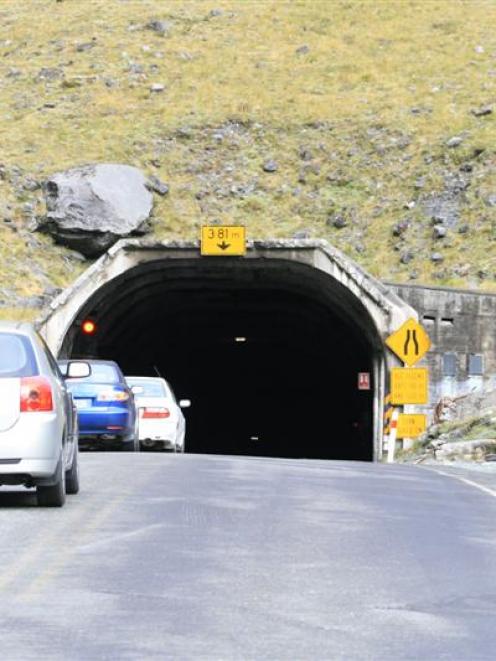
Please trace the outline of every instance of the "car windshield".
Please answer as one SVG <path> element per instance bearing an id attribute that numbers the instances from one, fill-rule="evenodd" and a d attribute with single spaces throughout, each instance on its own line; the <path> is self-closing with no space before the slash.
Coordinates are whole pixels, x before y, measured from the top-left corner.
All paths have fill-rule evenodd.
<path id="1" fill-rule="evenodd" d="M 118 383 L 121 381 L 119 373 L 115 366 L 103 363 L 90 363 L 92 372 L 90 376 L 76 379 L 78 383 Z M 67 363 L 61 363 L 60 367 L 63 374 L 67 374 Z"/>
<path id="2" fill-rule="evenodd" d="M 11 333 L 0 333 L 0 378 L 10 378 L 30 376 L 38 374 L 34 353 L 28 338 L 24 336 Z"/>
<path id="3" fill-rule="evenodd" d="M 141 397 L 167 397 L 167 392 L 162 382 L 158 381 L 132 380 L 127 379 L 128 385 L 133 388 L 136 396 Z"/>

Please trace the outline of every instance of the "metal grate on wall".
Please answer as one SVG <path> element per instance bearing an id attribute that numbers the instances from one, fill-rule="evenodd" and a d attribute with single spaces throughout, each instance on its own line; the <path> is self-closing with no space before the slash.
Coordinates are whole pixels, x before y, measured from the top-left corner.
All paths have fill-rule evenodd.
<path id="1" fill-rule="evenodd" d="M 469 354 L 468 359 L 468 376 L 483 376 L 483 356 L 479 354 Z"/>
<path id="2" fill-rule="evenodd" d="M 443 356 L 443 376 L 448 377 L 455 377 L 457 372 L 457 357 L 455 353 L 444 353 Z"/>

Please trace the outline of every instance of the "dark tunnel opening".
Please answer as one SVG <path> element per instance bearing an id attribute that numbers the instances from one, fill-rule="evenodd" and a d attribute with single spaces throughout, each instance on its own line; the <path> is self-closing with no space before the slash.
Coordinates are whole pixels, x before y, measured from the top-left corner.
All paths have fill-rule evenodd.
<path id="1" fill-rule="evenodd" d="M 372 380 L 378 349 L 373 324 L 361 302 L 332 278 L 311 267 L 281 260 L 165 260 L 139 265 L 100 288 L 81 310 L 65 339 L 60 356 L 109 358 L 117 361 L 127 375 L 156 375 L 156 369 L 172 384 L 178 398 L 190 398 L 193 406 L 185 412 L 187 424 L 186 447 L 187 452 L 362 460 L 373 460 L 373 381 L 370 390 L 358 390 L 358 372 L 369 372 Z M 97 331 L 92 337 L 81 333 L 80 322 L 88 316 L 97 323 Z"/>

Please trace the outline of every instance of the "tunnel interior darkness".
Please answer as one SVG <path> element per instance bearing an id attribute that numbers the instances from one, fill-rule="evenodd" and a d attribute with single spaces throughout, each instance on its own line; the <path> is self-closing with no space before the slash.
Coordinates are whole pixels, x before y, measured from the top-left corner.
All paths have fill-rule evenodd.
<path id="1" fill-rule="evenodd" d="M 188 452 L 363 460 L 373 460 L 373 382 L 369 391 L 357 389 L 358 372 L 372 373 L 379 345 L 368 313 L 358 299 L 334 279 L 310 266 L 280 259 L 246 260 L 205 258 L 194 260 L 166 259 L 138 265 L 101 287 L 82 308 L 62 343 L 61 357 L 91 357 L 117 360 L 126 375 L 156 375 L 156 369 L 170 382 L 178 398 L 190 398 L 193 406 L 185 411 L 187 426 L 186 447 Z M 81 322 L 89 317 L 97 323 L 96 333 L 90 337 L 81 332 Z"/>

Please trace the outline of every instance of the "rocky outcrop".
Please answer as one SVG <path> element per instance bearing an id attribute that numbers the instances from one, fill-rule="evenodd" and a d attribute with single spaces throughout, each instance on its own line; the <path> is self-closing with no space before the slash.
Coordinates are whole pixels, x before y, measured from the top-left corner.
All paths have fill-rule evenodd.
<path id="1" fill-rule="evenodd" d="M 134 167 L 118 164 L 99 164 L 75 168 L 64 172 L 56 173 L 45 182 L 43 188 L 45 196 L 47 211 L 46 217 L 38 228 L 50 233 L 57 242 L 80 252 L 87 257 L 98 257 L 118 240 L 125 237 L 146 234 L 149 230 L 149 219 L 153 204 L 153 198 L 149 189 L 150 185 L 142 171 Z"/>
<path id="2" fill-rule="evenodd" d="M 454 442 L 433 441 L 431 445 L 435 459 L 439 461 L 453 461 L 457 460 L 472 461 L 480 461 L 493 460 L 496 450 L 496 439 L 492 438 L 485 438 Z"/>

